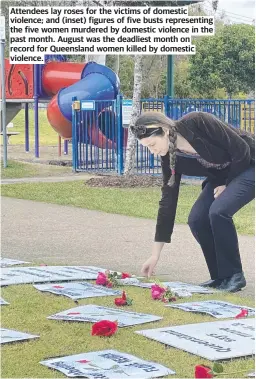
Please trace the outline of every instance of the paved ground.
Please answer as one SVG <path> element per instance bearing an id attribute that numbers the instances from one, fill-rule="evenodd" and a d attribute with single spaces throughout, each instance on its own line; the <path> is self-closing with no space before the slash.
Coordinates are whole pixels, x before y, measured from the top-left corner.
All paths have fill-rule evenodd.
<path id="1" fill-rule="evenodd" d="M 71 207 L 47 204 L 37 202 L 7 198 L 2 198 L 2 257 L 22 259 L 39 263 L 48 263 L 78 265 L 92 265 L 139 274 L 141 265 L 149 256 L 154 234 L 155 222 L 151 220 L 140 219 Z M 176 225 L 171 246 L 166 244 L 156 274 L 162 278 L 198 283 L 208 279 L 208 272 L 201 252 L 199 247 L 191 235 L 187 225 Z M 254 237 L 240 236 L 239 238 L 244 269 L 248 284 L 242 295 L 254 295 L 254 255 Z"/>
<path id="2" fill-rule="evenodd" d="M 81 180 L 88 180 L 94 177 L 96 177 L 96 175 L 91 175 L 87 173 L 67 173 L 69 174 L 58 176 L 39 177 L 23 178 L 3 179 L 1 180 L 1 184 L 6 184 L 25 183 L 29 183 L 48 182 L 63 182 Z"/>
<path id="3" fill-rule="evenodd" d="M 1 184 L 9 184 L 26 183 L 51 182 L 66 182 L 71 181 L 82 180 L 86 181 L 92 178 L 98 177 L 98 175 L 97 174 L 93 174 L 85 173 L 79 172 L 81 173 L 70 173 L 63 175 L 55 176 L 39 177 L 15 178 L 1 179 Z M 202 181 L 203 180 L 197 179 L 184 178 L 183 180 L 182 178 L 182 183 L 184 183 L 192 185 L 201 185 Z"/>

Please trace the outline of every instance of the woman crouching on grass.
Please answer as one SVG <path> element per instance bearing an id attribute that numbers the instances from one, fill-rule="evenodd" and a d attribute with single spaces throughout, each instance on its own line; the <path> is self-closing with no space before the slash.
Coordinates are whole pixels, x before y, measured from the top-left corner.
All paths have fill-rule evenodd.
<path id="1" fill-rule="evenodd" d="M 203 176 L 207 179 L 203 182 L 201 194 L 193 206 L 188 219 L 188 223 L 194 237 L 200 245 L 204 255 L 211 279 L 201 285 L 211 287 L 230 292 L 236 292 L 246 286 L 246 281 L 243 273 L 236 230 L 232 219 L 233 215 L 248 203 L 254 199 L 255 191 L 255 173 L 254 169 L 255 155 L 254 136 L 245 131 L 233 128 L 212 115 L 204 112 L 191 112 L 177 121 L 172 120 L 159 113 L 147 112 L 138 117 L 132 131 L 141 144 L 149 149 L 151 153 L 160 155 L 163 175 L 162 197 L 159 206 L 155 237 L 151 256 L 144 264 L 142 268 L 142 274 L 150 277 L 159 259 L 164 244 L 170 242 L 174 224 L 181 178 L 182 174 L 192 176 Z"/>

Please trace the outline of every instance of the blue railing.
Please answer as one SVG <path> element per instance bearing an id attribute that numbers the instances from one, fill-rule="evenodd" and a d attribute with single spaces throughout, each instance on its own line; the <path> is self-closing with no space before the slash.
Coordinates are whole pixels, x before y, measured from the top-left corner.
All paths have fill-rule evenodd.
<path id="1" fill-rule="evenodd" d="M 84 110 L 81 101 L 80 106 L 80 110 L 73 111 L 73 169 L 76 171 L 85 171 L 108 172 L 113 171 L 122 174 L 124 170 L 124 164 L 126 156 L 126 149 L 128 134 L 128 129 L 123 127 L 122 96 L 118 96 L 116 100 L 94 101 L 95 105 L 93 110 Z M 161 99 L 141 99 L 141 112 L 145 112 L 149 111 L 160 112 L 171 118 L 176 120 L 193 111 L 202 111 L 214 114 L 223 121 L 228 123 L 235 127 L 244 129 L 254 134 L 255 122 L 255 100 L 215 100 L 193 99 L 171 99 L 167 96 Z M 160 158 L 150 154 L 149 150 L 137 143 L 135 158 L 135 172 L 139 174 L 147 174 L 156 175 L 161 173 L 161 169 Z"/>
<path id="2" fill-rule="evenodd" d="M 167 104 L 166 115 L 171 118 L 178 119 L 184 115 L 190 112 L 195 111 L 200 111 L 207 112 L 213 114 L 217 117 L 223 121 L 228 123 L 237 128 L 242 127 L 250 132 L 254 132 L 254 112 L 255 100 L 213 100 L 191 99 L 170 99 Z"/>
<path id="3" fill-rule="evenodd" d="M 121 127 L 117 119 L 120 112 L 117 112 L 117 100 L 104 100 L 100 101 L 75 102 L 78 104 L 78 109 L 73 109 L 72 120 L 72 133 L 73 171 L 95 171 L 99 172 L 112 171 L 117 171 L 118 160 L 117 153 L 120 150 L 118 144 L 118 125 L 122 135 Z M 86 106 L 90 108 L 92 109 L 86 109 Z"/>

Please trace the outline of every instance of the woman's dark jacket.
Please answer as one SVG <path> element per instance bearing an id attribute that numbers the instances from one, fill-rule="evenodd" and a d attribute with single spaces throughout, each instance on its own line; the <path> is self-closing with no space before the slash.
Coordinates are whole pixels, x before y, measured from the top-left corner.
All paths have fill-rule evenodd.
<path id="1" fill-rule="evenodd" d="M 215 187 L 222 185 L 227 185 L 236 177 L 255 163 L 255 141 L 253 135 L 243 130 L 234 128 L 223 122 L 211 114 L 203 112 L 191 112 L 176 122 L 178 133 L 185 138 L 201 157 L 208 162 L 218 164 L 222 164 L 230 162 L 230 165 L 220 171 L 214 168 L 205 168 L 194 158 L 176 155 L 176 170 L 175 185 L 171 187 L 166 185 L 171 175 L 169 161 L 169 153 L 161 159 L 163 178 L 162 197 L 159 203 L 159 209 L 158 213 L 155 237 L 155 242 L 161 242 L 170 243 L 171 237 L 173 230 L 178 199 L 181 176 L 182 175 L 207 177 L 202 186 L 209 182 Z"/>

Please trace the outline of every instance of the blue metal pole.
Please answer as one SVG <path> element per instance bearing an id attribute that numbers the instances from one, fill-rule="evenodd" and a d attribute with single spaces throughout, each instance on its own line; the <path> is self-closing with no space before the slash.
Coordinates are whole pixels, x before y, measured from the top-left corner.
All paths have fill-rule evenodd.
<path id="1" fill-rule="evenodd" d="M 150 169 L 154 169 L 154 154 L 150 154 Z"/>
<path id="2" fill-rule="evenodd" d="M 164 104 L 165 116 L 170 117 L 169 106 L 169 97 L 170 96 L 166 95 L 164 97 Z"/>
<path id="3" fill-rule="evenodd" d="M 0 55 L 1 57 L 1 72 L 2 92 L 2 100 L 1 104 L 2 116 L 2 123 L 3 143 L 3 165 L 5 169 L 7 166 L 7 133 L 6 126 L 7 128 L 6 121 L 6 100 L 5 87 L 6 89 L 5 82 L 5 60 L 4 56 L 5 46 L 5 39 L 1 39 L 0 43 L 1 47 Z"/>
<path id="4" fill-rule="evenodd" d="M 77 111 L 72 107 L 72 167 L 73 171 L 76 171 L 77 167 L 77 127 L 76 129 L 77 123 Z M 72 97 L 72 103 L 77 100 L 77 97 Z"/>
<path id="5" fill-rule="evenodd" d="M 35 136 L 35 157 L 39 158 L 39 129 L 38 110 L 38 84 L 39 86 L 38 79 L 38 69 L 37 65 L 34 65 L 34 118 Z"/>
<path id="6" fill-rule="evenodd" d="M 28 103 L 25 103 L 25 151 L 28 152 L 29 152 L 29 108 Z"/>
<path id="7" fill-rule="evenodd" d="M 118 95 L 117 98 L 116 103 L 117 113 L 116 111 L 117 117 L 117 134 L 118 132 L 117 139 L 117 151 L 118 163 L 117 170 L 119 175 L 121 175 L 123 172 L 123 147 L 124 141 L 123 134 L 124 136 L 123 129 L 122 110 L 122 95 Z"/>
<path id="8" fill-rule="evenodd" d="M 68 155 L 68 140 L 64 140 L 64 155 Z"/>

